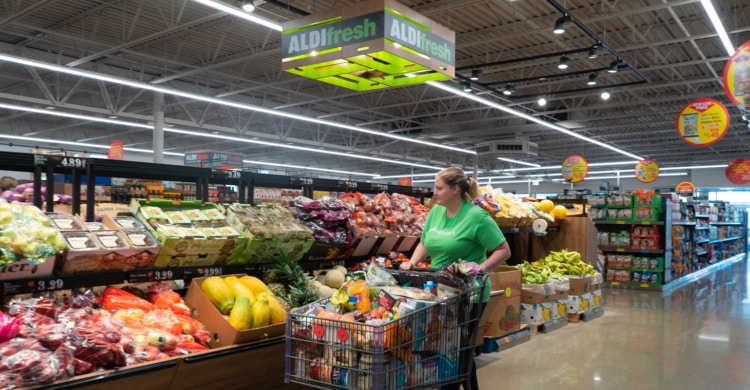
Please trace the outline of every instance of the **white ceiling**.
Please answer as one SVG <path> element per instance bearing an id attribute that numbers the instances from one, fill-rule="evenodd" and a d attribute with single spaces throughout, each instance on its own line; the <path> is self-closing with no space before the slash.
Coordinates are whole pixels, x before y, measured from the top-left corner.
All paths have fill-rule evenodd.
<path id="1" fill-rule="evenodd" d="M 584 30 L 569 24 L 565 35 L 552 34 L 552 25 L 562 14 L 546 0 L 470 0 L 451 1 L 405 0 L 401 3 L 456 31 L 457 80 L 442 82 L 454 88 L 478 66 L 483 72 L 474 92 L 487 99 L 555 123 L 569 126 L 573 131 L 640 156 L 654 158 L 664 166 L 685 164 L 717 164 L 748 156 L 750 133 L 723 91 L 721 79 L 728 56 L 698 0 L 641 0 L 561 1 L 571 14 L 649 80 L 644 83 L 635 71 L 622 68 L 616 75 L 600 71 L 596 88 L 584 85 L 590 70 L 606 68 L 615 57 L 602 50 L 598 58 L 589 60 L 585 52 L 570 54 L 571 64 L 565 72 L 557 69 L 558 56 L 522 61 L 518 59 L 589 48 L 594 42 Z M 478 142 L 520 135 L 539 145 L 539 156 L 516 155 L 511 157 L 544 165 L 557 165 L 570 153 L 580 153 L 592 163 L 628 159 L 607 149 L 593 145 L 428 85 L 410 86 L 360 93 L 281 72 L 280 33 L 187 0 L 1 0 L 0 5 L 0 51 L 13 57 L 116 77 L 236 103 L 268 108 L 280 113 L 293 113 L 472 150 Z M 347 153 L 436 166 L 455 165 L 503 170 L 513 164 L 467 154 L 321 124 L 316 124 L 165 93 L 165 123 L 176 128 L 342 152 L 337 156 L 239 142 L 165 133 L 165 151 L 180 153 L 203 148 L 242 153 L 247 159 L 390 175 L 412 172 L 409 166 L 350 158 Z M 0 60 L 0 103 L 39 108 L 55 107 L 55 111 L 152 124 L 154 92 Z M 152 149 L 152 130 L 0 108 L 0 134 L 107 145 L 119 138 L 127 147 Z M 674 125 L 678 112 L 691 100 L 704 97 L 715 98 L 728 106 L 733 123 L 724 139 L 708 147 L 692 147 L 679 139 Z M 290 0 L 261 2 L 256 12 L 267 19 L 283 22 L 357 1 Z M 746 0 L 712 0 L 735 48 L 750 40 L 750 2 Z M 499 93 L 507 81 L 520 80 L 511 99 Z M 45 146 L 39 141 L 5 138 L 2 143 Z M 540 94 L 546 94 L 550 102 L 544 110 L 535 104 Z M 603 102 L 599 97 L 602 88 L 610 88 L 613 98 Z M 55 147 L 102 152 L 91 148 L 50 144 Z M 435 171 L 415 168 L 414 173 Z"/>

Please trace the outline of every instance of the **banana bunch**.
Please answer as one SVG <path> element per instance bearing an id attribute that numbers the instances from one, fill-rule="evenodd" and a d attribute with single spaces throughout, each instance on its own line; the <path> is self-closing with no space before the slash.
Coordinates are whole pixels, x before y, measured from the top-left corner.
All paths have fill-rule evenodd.
<path id="1" fill-rule="evenodd" d="M 565 275 L 586 276 L 593 275 L 597 273 L 593 266 L 583 261 L 579 252 L 564 249 L 559 252 L 552 251 L 544 258 L 530 263 L 526 261 L 522 264 L 515 266 L 522 271 L 522 283 L 527 284 L 542 284 L 546 283 L 551 279 L 563 279 Z"/>
<path id="2" fill-rule="evenodd" d="M 354 303 L 350 301 L 350 300 L 346 287 L 341 287 L 330 297 L 330 301 L 333 306 L 341 308 L 341 312 L 344 313 L 348 312 L 354 309 Z"/>

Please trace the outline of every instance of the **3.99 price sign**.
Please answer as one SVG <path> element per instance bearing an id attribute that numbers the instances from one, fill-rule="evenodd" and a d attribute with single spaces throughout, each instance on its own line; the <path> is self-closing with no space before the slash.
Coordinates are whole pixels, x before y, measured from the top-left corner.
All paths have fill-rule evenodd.
<path id="1" fill-rule="evenodd" d="M 583 181 L 587 175 L 588 171 L 588 165 L 586 160 L 581 155 L 570 155 L 563 160 L 561 170 L 563 178 L 567 181 L 574 184 Z"/>

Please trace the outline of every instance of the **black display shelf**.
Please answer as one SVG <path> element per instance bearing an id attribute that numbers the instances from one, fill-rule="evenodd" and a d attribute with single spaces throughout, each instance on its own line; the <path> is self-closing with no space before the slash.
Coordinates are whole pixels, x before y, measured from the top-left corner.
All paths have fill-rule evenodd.
<path id="1" fill-rule="evenodd" d="M 126 280 L 124 271 L 118 270 L 114 271 L 103 271 L 65 275 L 56 275 L 40 278 L 29 278 L 9 280 L 2 281 L 2 292 L 3 296 L 19 294 L 39 293 L 63 290 L 120 284 Z"/>
<path id="2" fill-rule="evenodd" d="M 657 250 L 637 249 L 625 248 L 621 247 L 603 246 L 599 246 L 599 249 L 604 252 L 611 252 L 632 253 L 655 254 L 662 254 L 666 251 L 662 250 Z"/>
<path id="3" fill-rule="evenodd" d="M 709 244 L 713 244 L 731 241 L 738 240 L 742 238 L 742 237 L 737 236 L 739 237 L 732 237 L 724 239 L 717 240 L 713 240 L 709 241 Z"/>

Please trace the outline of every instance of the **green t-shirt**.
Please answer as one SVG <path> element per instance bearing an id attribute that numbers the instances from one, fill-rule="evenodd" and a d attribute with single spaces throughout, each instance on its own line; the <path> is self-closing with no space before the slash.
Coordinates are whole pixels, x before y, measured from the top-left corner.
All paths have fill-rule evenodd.
<path id="1" fill-rule="evenodd" d="M 431 210 L 426 221 L 421 239 L 431 259 L 433 268 L 443 268 L 453 263 L 459 259 L 480 264 L 485 261 L 487 252 L 495 249 L 507 241 L 496 223 L 486 210 L 466 201 L 456 215 L 450 218 L 446 217 L 446 208 L 439 205 L 434 206 Z M 485 287 L 485 302 L 489 296 L 489 288 Z"/>

